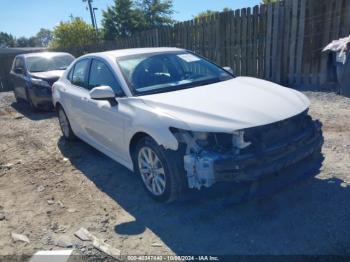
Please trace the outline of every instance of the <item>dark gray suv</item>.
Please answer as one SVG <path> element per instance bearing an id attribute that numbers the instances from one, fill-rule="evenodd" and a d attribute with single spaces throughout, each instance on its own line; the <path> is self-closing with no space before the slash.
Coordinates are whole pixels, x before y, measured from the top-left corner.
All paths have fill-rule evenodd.
<path id="1" fill-rule="evenodd" d="M 39 108 L 46 109 L 52 108 L 52 97 L 51 88 L 54 82 L 56 82 L 63 73 L 66 68 L 76 59 L 70 53 L 52 52 L 41 52 L 37 53 L 22 54 L 15 57 L 11 72 L 10 72 L 13 83 L 15 96 L 17 101 L 21 101 L 24 100 L 28 102 L 32 110 L 35 110 Z"/>

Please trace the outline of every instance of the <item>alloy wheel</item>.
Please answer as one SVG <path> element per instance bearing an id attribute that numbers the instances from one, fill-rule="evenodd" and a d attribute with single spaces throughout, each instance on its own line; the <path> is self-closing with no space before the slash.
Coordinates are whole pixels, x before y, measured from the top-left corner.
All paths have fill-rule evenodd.
<path id="1" fill-rule="evenodd" d="M 166 180 L 165 171 L 163 165 L 161 161 L 157 155 L 151 148 L 147 147 L 142 147 L 139 152 L 138 157 L 138 165 L 141 176 L 144 183 L 147 189 L 153 194 L 157 196 L 162 195 L 166 188 Z"/>

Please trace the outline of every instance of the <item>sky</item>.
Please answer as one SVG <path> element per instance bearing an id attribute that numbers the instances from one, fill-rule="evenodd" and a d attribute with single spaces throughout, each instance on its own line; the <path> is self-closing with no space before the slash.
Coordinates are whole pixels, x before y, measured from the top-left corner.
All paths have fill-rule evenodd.
<path id="1" fill-rule="evenodd" d="M 81 0 L 0 0 L 0 31 L 10 33 L 17 38 L 23 36 L 28 37 L 36 34 L 42 28 L 46 28 L 51 29 L 61 21 L 69 20 L 70 15 L 82 17 L 87 22 L 91 22 L 89 13 L 86 7 L 88 5 Z M 181 21 L 190 20 L 195 15 L 202 11 L 209 10 L 221 10 L 225 7 L 236 9 L 253 6 L 259 4 L 260 0 L 173 0 L 175 13 L 173 16 L 175 20 Z M 93 0 L 93 6 L 99 8 L 96 12 L 96 17 L 99 25 L 102 18 L 102 10 L 113 4 L 114 0 Z"/>

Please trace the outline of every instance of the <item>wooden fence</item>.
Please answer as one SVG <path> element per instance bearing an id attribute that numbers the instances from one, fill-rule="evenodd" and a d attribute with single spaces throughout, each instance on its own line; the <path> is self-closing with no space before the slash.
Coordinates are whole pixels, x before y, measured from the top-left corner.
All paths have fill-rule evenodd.
<path id="1" fill-rule="evenodd" d="M 247 75 L 266 79 L 286 85 L 298 87 L 303 86 L 319 86 L 329 81 L 331 77 L 328 71 L 330 63 L 330 56 L 326 53 L 322 53 L 322 49 L 331 41 L 350 34 L 350 0 L 284 0 L 277 3 L 215 14 L 204 18 L 178 23 L 171 27 L 163 27 L 134 34 L 132 37 L 124 38 L 111 42 L 102 43 L 97 46 L 84 47 L 84 51 L 88 52 L 124 48 L 170 46 L 185 48 L 191 50 L 211 59 L 223 66 L 232 66 L 236 75 Z"/>
<path id="2" fill-rule="evenodd" d="M 210 59 L 223 66 L 231 66 L 236 75 L 246 75 L 265 79 L 297 88 L 308 86 L 319 87 L 333 79 L 329 69 L 332 62 L 328 53 L 322 53 L 323 47 L 333 40 L 350 35 L 350 0 L 283 0 L 273 4 L 263 5 L 227 12 L 218 13 L 211 16 L 179 23 L 172 26 L 163 27 L 136 33 L 132 37 L 122 38 L 109 42 L 105 42 L 90 46 L 78 47 L 73 50 L 66 50 L 78 56 L 84 53 L 123 48 L 173 46 L 189 49 Z M 4 67 L 4 60 L 0 61 L 3 73 L 8 73 L 11 57 L 7 62 L 8 66 Z M 0 74 L 3 83 L 8 82 L 6 76 Z"/>

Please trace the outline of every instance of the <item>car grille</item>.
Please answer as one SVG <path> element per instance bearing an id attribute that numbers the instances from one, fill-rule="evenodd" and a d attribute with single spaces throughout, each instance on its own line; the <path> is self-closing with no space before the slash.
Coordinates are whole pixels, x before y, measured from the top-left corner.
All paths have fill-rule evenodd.
<path id="1" fill-rule="evenodd" d="M 245 130 L 245 141 L 248 141 L 252 143 L 246 150 L 262 149 L 270 147 L 278 144 L 282 144 L 286 143 L 295 137 L 298 137 L 298 135 L 304 133 L 306 129 L 312 127 L 312 120 L 310 116 L 305 112 L 285 120 L 262 126 L 250 128 Z"/>

